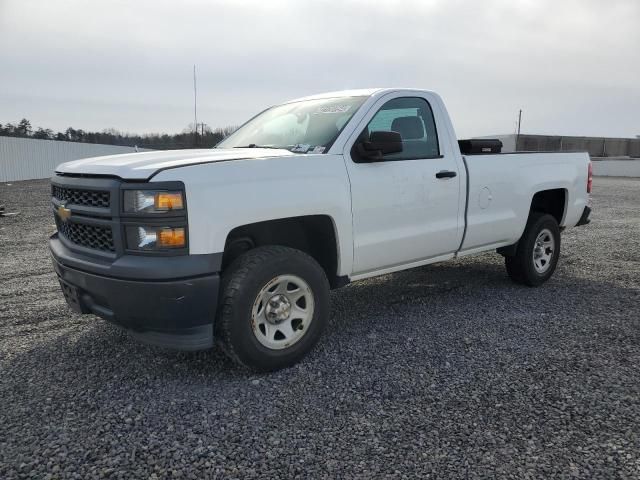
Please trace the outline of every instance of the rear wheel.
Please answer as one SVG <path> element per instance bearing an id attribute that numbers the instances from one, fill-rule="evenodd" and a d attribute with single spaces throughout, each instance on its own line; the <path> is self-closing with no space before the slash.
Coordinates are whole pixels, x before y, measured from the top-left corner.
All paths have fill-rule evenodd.
<path id="1" fill-rule="evenodd" d="M 539 286 L 551 277 L 556 268 L 560 252 L 560 231 L 556 219 L 548 214 L 533 212 L 530 217 L 524 232 L 518 243 L 515 255 L 505 257 L 506 268 L 509 276 L 514 282 L 531 286 Z"/>
<path id="2" fill-rule="evenodd" d="M 242 255 L 231 264 L 223 275 L 221 307 L 216 320 L 216 336 L 218 342 L 232 359 L 239 363 L 259 371 L 269 371 L 290 366 L 302 358 L 317 342 L 326 323 L 328 315 L 328 297 L 329 285 L 324 271 L 314 259 L 303 252 L 292 248 L 277 246 L 268 246 L 254 249 Z"/>

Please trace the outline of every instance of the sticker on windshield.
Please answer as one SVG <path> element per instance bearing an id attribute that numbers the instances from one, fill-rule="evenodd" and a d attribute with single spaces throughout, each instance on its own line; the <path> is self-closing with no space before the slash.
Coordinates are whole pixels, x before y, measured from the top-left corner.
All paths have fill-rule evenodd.
<path id="1" fill-rule="evenodd" d="M 325 151 L 325 147 L 323 146 L 315 146 L 310 153 L 316 154 L 320 154 L 324 152 Z"/>
<path id="2" fill-rule="evenodd" d="M 293 152 L 302 153 L 306 153 L 312 147 L 308 144 L 295 144 L 291 150 Z"/>
<path id="3" fill-rule="evenodd" d="M 327 106 L 322 106 L 318 108 L 315 114 L 325 114 L 340 113 L 344 113 L 348 112 L 352 105 L 325 105 Z"/>

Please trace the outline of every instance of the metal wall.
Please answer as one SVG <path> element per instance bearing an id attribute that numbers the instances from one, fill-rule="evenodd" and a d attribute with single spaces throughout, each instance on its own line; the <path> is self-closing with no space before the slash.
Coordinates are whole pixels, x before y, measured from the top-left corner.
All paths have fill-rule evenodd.
<path id="1" fill-rule="evenodd" d="M 508 153 L 519 151 L 549 151 L 553 152 L 568 151 L 580 151 L 589 153 L 593 162 L 594 175 L 601 176 L 640 177 L 640 139 L 623 138 L 579 137 L 540 135 L 531 135 L 521 134 L 518 139 L 518 144 L 516 149 L 516 134 L 496 135 L 477 138 L 496 138 L 503 142 L 502 152 Z"/>
<path id="2" fill-rule="evenodd" d="M 58 165 L 67 161 L 90 157 L 110 155 L 135 152 L 135 148 L 130 147 L 46 140 L 9 137 L 0 136 L 0 182 L 47 178 L 51 176 Z"/>
<path id="3" fill-rule="evenodd" d="M 640 139 L 624 138 L 591 137 L 537 135 L 521 134 L 517 139 L 516 146 L 516 134 L 499 136 L 481 138 L 500 138 L 503 142 L 503 152 L 524 151 L 586 151 L 593 157 L 623 157 L 640 158 Z"/>

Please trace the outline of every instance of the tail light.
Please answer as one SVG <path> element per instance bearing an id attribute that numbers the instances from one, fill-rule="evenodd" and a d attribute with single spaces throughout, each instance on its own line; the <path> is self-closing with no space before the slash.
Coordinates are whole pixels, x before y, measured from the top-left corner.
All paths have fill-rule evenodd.
<path id="1" fill-rule="evenodd" d="M 589 162 L 588 169 L 587 189 L 587 193 L 591 193 L 592 189 L 593 177 L 593 171 L 592 164 L 593 163 Z"/>

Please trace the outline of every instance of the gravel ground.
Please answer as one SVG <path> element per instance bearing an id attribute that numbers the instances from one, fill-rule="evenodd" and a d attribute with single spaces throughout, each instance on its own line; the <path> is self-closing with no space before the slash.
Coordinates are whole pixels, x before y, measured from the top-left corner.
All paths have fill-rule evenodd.
<path id="1" fill-rule="evenodd" d="M 256 375 L 233 366 L 219 351 L 185 354 L 139 345 L 117 328 L 93 316 L 71 314 L 64 303 L 51 267 L 45 239 L 54 228 L 48 205 L 46 180 L 0 185 L 0 198 L 21 215 L 0 220 L 0 389 L 0 478 L 350 478 L 640 478 L 640 180 L 595 178 L 593 224 L 563 234 L 563 255 L 554 278 L 538 290 L 517 286 L 507 279 L 501 258 L 494 253 L 355 283 L 332 294 L 331 325 L 317 348 L 300 365 L 270 375 Z"/>

